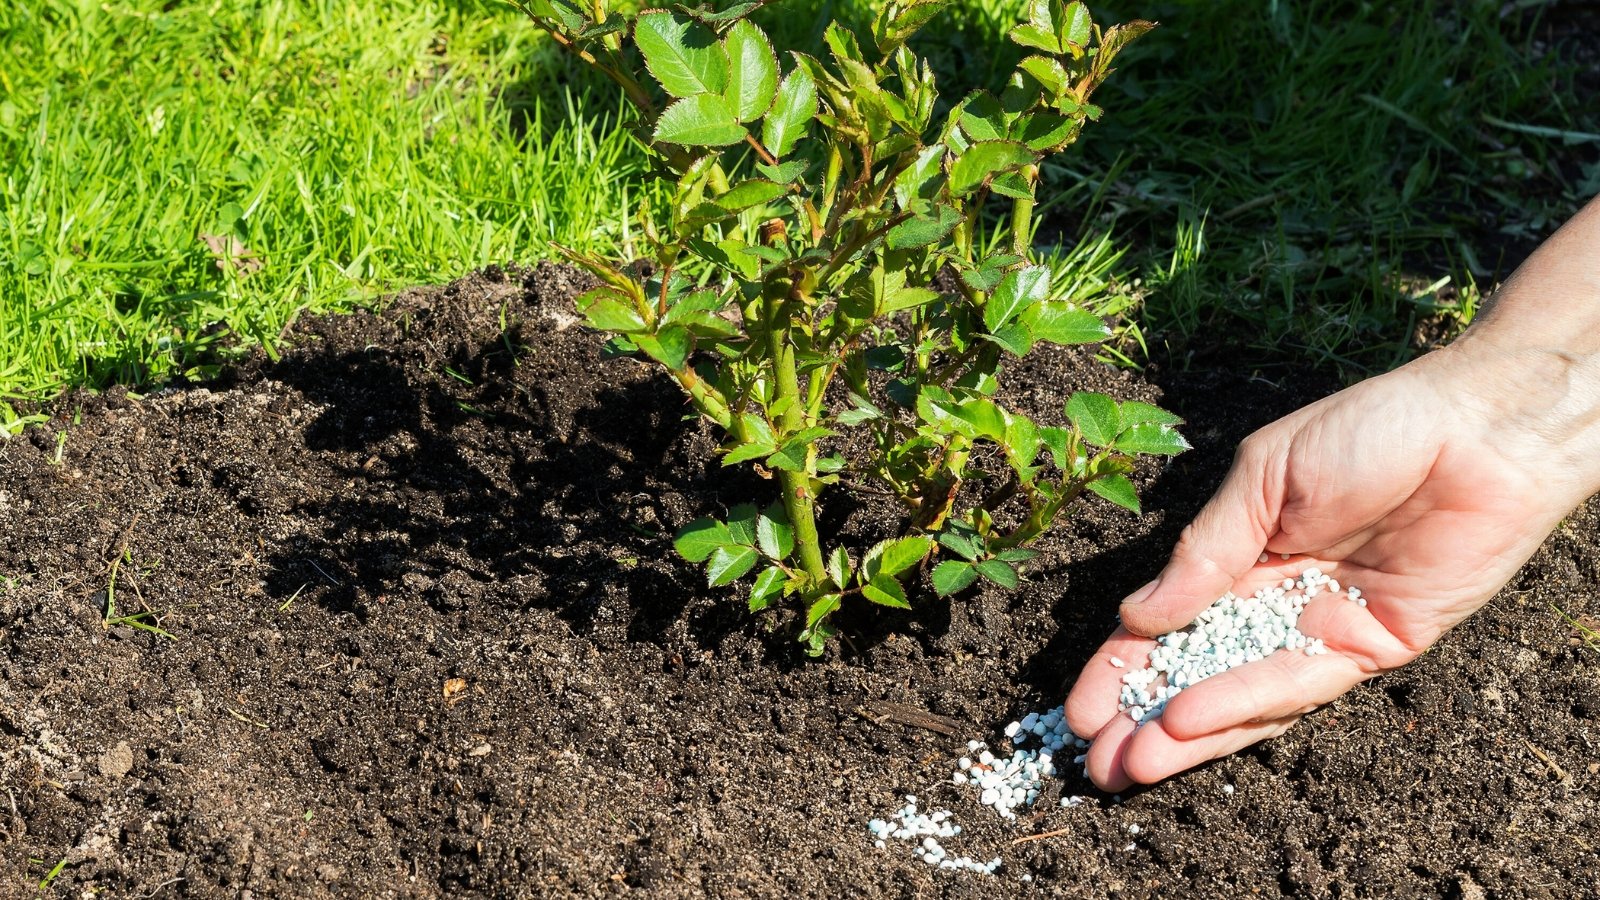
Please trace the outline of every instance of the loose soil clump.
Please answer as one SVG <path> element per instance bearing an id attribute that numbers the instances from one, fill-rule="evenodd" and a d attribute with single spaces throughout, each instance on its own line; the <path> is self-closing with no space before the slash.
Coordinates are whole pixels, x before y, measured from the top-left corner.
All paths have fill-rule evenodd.
<path id="1" fill-rule="evenodd" d="M 136 399 L 120 392 L 67 397 L 49 423 L 0 446 L 0 894 L 29 897 L 62 861 L 50 892 L 118 897 L 749 896 L 993 896 L 1021 891 L 1067 896 L 1594 896 L 1600 864 L 1600 653 L 1554 611 L 1600 616 L 1600 504 L 1572 514 L 1501 597 L 1412 666 L 1356 690 L 1277 740 L 1117 801 L 1068 776 L 1058 791 L 1092 798 L 1069 809 L 1042 797 L 1038 816 L 1007 825 L 946 779 L 969 738 L 991 740 L 1018 713 L 1058 705 L 1076 671 L 1113 625 L 1116 602 L 1159 568 L 1179 530 L 1221 480 L 1239 438 L 1337 386 L 1319 377 L 1111 370 L 1079 352 L 1041 352 L 1007 372 L 1008 401 L 1052 419 L 1073 389 L 1158 401 L 1186 416 L 1194 451 L 1139 473 L 1147 512 L 1139 518 L 1094 499 L 1045 542 L 1023 588 L 936 600 L 925 587 L 913 613 L 846 612 L 846 635 L 824 661 L 806 661 L 782 617 L 750 617 L 736 589 L 711 590 L 670 548 L 672 530 L 698 516 L 772 494 L 771 484 L 721 467 L 675 388 L 637 361 L 602 359 L 600 338 L 578 327 L 570 302 L 581 276 L 547 265 L 531 271 L 487 270 L 445 287 L 410 291 L 380 313 L 304 321 L 281 360 L 256 359 L 217 382 Z M 956 813 L 965 829 L 951 852 L 1006 861 L 996 878 L 932 869 L 903 852 L 874 849 L 864 826 L 910 794 Z M 823 530 L 864 546 L 884 530 L 884 508 L 833 507 Z M 175 641 L 105 616 L 112 601 L 119 617 L 148 612 Z M 1012 846 L 1014 838 L 1059 829 L 1060 835 Z"/>

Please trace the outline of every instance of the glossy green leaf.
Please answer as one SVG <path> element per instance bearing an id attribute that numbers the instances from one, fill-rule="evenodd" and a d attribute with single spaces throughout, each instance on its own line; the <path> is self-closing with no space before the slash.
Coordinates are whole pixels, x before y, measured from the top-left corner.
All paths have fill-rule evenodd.
<path id="1" fill-rule="evenodd" d="M 1171 426 L 1164 424 L 1147 423 L 1131 426 L 1116 439 L 1114 446 L 1118 451 L 1130 454 L 1176 455 L 1191 448 L 1189 442 Z"/>
<path id="2" fill-rule="evenodd" d="M 1049 113 L 1038 113 L 1021 117 L 1014 127 L 1013 135 L 1033 150 L 1040 152 L 1049 152 L 1061 149 L 1073 140 L 1080 125 L 1075 119 Z"/>
<path id="3" fill-rule="evenodd" d="M 986 91 L 976 91 L 968 97 L 963 105 L 959 120 L 963 131 L 973 142 L 1002 141 L 1008 138 L 1008 117 L 999 100 Z"/>
<path id="4" fill-rule="evenodd" d="M 603 285 L 588 291 L 576 298 L 576 307 L 585 317 L 589 326 L 598 330 L 627 333 L 632 333 L 646 330 L 646 325 L 633 299 L 612 287 Z"/>
<path id="5" fill-rule="evenodd" d="M 885 573 L 873 578 L 863 586 L 862 593 L 871 602 L 896 608 L 911 609 L 904 588 L 894 576 Z"/>
<path id="6" fill-rule="evenodd" d="M 932 574 L 932 581 L 936 592 L 941 596 L 947 596 L 967 588 L 977 580 L 978 573 L 970 562 L 947 560 L 935 567 Z"/>
<path id="7" fill-rule="evenodd" d="M 759 512 L 755 504 L 743 503 L 735 506 L 729 510 L 727 525 L 735 543 L 747 546 L 753 546 L 756 541 L 756 529 Z"/>
<path id="8" fill-rule="evenodd" d="M 722 460 L 722 465 L 727 466 L 769 456 L 776 452 L 776 447 L 770 444 L 748 442 L 738 445 L 726 453 Z"/>
<path id="9" fill-rule="evenodd" d="M 1019 580 L 1017 571 L 1013 564 L 997 559 L 990 559 L 975 564 L 976 572 L 988 580 L 1007 589 L 1014 589 L 1018 586 Z"/>
<path id="10" fill-rule="evenodd" d="M 1021 143 L 1010 141 L 987 141 L 974 144 L 961 154 L 952 167 L 949 178 L 949 188 L 952 196 L 964 196 L 980 188 L 991 178 L 999 173 L 1016 169 L 1035 161 L 1036 156 L 1034 152 Z"/>
<path id="11" fill-rule="evenodd" d="M 724 586 L 731 583 L 752 569 L 758 558 L 758 553 L 753 547 L 737 546 L 719 547 L 712 553 L 706 565 L 709 586 L 714 587 Z"/>
<path id="12" fill-rule="evenodd" d="M 640 13 L 635 22 L 635 42 L 644 58 L 647 68 L 666 91 L 674 97 L 685 98 L 703 94 L 719 94 L 727 87 L 729 72 L 728 59 L 721 45 L 710 30 L 677 13 L 656 10 Z"/>
<path id="13" fill-rule="evenodd" d="M 1059 61 L 1053 58 L 1035 55 L 1028 57 L 1019 64 L 1019 68 L 1034 78 L 1044 88 L 1052 94 L 1058 94 L 1066 90 L 1072 83 L 1069 75 Z"/>
<path id="14" fill-rule="evenodd" d="M 1085 310 L 1070 307 L 1062 303 L 1046 302 L 1033 309 L 1027 320 L 1031 326 L 1034 337 L 1041 341 L 1064 345 L 1098 343 L 1111 336 L 1111 330 L 1100 317 Z"/>
<path id="15" fill-rule="evenodd" d="M 1126 475 L 1114 474 L 1088 482 L 1087 489 L 1100 496 L 1137 514 L 1141 511 L 1136 489 Z"/>
<path id="16" fill-rule="evenodd" d="M 818 101 L 815 81 L 804 68 L 796 68 L 785 76 L 779 88 L 774 102 L 762 122 L 762 143 L 774 156 L 782 157 L 791 152 L 798 140 L 804 135 L 809 124 L 818 112 Z"/>
<path id="17" fill-rule="evenodd" d="M 893 187 L 896 201 L 902 209 L 915 211 L 914 200 L 930 200 L 937 195 L 938 177 L 942 174 L 944 157 L 948 150 L 943 144 L 936 144 L 923 149 L 909 165 L 897 175 Z"/>
<path id="18" fill-rule="evenodd" d="M 847 551 L 842 547 L 836 547 L 827 559 L 825 567 L 829 576 L 838 587 L 842 589 L 848 585 L 852 569 Z"/>
<path id="19" fill-rule="evenodd" d="M 1120 418 L 1115 401 L 1106 395 L 1092 392 L 1079 392 L 1073 394 L 1066 405 L 1066 415 L 1087 442 L 1096 447 L 1110 446 L 1120 432 Z"/>
<path id="20" fill-rule="evenodd" d="M 1070 471 L 1067 455 L 1071 439 L 1071 433 L 1068 429 L 1052 426 L 1040 428 L 1039 433 L 1041 441 L 1050 452 L 1057 468 L 1064 472 Z"/>
<path id="21" fill-rule="evenodd" d="M 705 562 L 715 550 L 735 543 L 732 534 L 724 523 L 710 517 L 703 517 L 692 522 L 679 531 L 674 542 L 675 549 L 687 561 L 696 563 Z"/>
<path id="22" fill-rule="evenodd" d="M 729 29 L 724 39 L 724 47 L 729 65 L 728 81 L 725 94 L 740 122 L 749 122 L 765 114 L 772 105 L 777 85 L 778 71 L 776 57 L 771 44 L 766 35 L 749 20 L 740 20 Z"/>
<path id="23" fill-rule="evenodd" d="M 755 167 L 762 175 L 774 182 L 782 184 L 791 184 L 799 180 L 806 172 L 810 165 L 806 160 L 792 160 L 775 166 L 757 163 Z"/>
<path id="24" fill-rule="evenodd" d="M 723 97 L 711 94 L 701 94 L 676 101 L 664 111 L 658 119 L 653 139 L 657 142 L 695 146 L 727 146 L 744 140 L 747 131 L 739 123 L 731 107 Z"/>
<path id="25" fill-rule="evenodd" d="M 781 504 L 775 504 L 762 513 L 756 524 L 756 538 L 758 548 L 769 557 L 780 561 L 787 558 L 795 549 L 794 531 Z"/>
<path id="26" fill-rule="evenodd" d="M 877 572 L 892 576 L 898 576 L 921 562 L 934 547 L 934 539 L 924 536 L 910 536 L 885 542 L 874 548 Z"/>
<path id="27" fill-rule="evenodd" d="M 1027 355 L 1032 349 L 1034 344 L 1034 336 L 1027 324 L 1020 322 L 1013 322 L 989 334 L 981 336 L 986 340 L 996 344 L 1013 356 L 1020 358 Z"/>
<path id="28" fill-rule="evenodd" d="M 673 325 L 661 329 L 655 334 L 634 334 L 632 338 L 641 350 L 671 370 L 682 370 L 693 347 L 693 339 L 687 329 L 680 325 Z"/>
<path id="29" fill-rule="evenodd" d="M 807 627 L 812 628 L 834 612 L 840 607 L 842 598 L 838 593 L 830 593 L 818 598 L 807 610 Z"/>
<path id="30" fill-rule="evenodd" d="M 1124 428 L 1142 424 L 1160 424 L 1173 425 L 1182 424 L 1183 420 L 1179 416 L 1153 405 L 1137 401 L 1123 401 L 1119 407 L 1120 420 Z"/>
<path id="31" fill-rule="evenodd" d="M 787 576 L 783 570 L 774 566 L 763 570 L 757 577 L 751 589 L 748 599 L 748 607 L 751 612 L 757 612 L 768 607 L 773 599 L 781 595 Z"/>
<path id="32" fill-rule="evenodd" d="M 1092 38 L 1092 20 L 1088 9 L 1079 1 L 1068 4 L 1058 24 L 1058 32 L 1064 46 L 1069 45 L 1087 50 Z"/>
<path id="33" fill-rule="evenodd" d="M 718 196 L 714 202 L 725 210 L 735 212 L 771 202 L 787 194 L 789 190 L 786 185 L 762 179 L 750 179 L 735 184 L 726 192 Z"/>
<path id="34" fill-rule="evenodd" d="M 984 325 L 993 333 L 1035 304 L 1041 302 L 1048 296 L 1051 280 L 1051 270 L 1045 266 L 1029 266 L 1008 272 L 991 293 L 984 306 Z"/>
<path id="35" fill-rule="evenodd" d="M 686 4 L 675 4 L 674 8 L 699 21 L 711 24 L 716 24 L 745 17 L 770 0 L 745 0 L 745 2 L 735 3 L 721 10 L 715 10 L 705 5 L 690 7 Z"/>

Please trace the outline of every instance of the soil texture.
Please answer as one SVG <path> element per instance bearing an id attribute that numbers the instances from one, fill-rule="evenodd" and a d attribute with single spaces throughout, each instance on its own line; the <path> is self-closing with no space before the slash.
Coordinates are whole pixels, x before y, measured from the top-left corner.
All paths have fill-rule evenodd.
<path id="1" fill-rule="evenodd" d="M 1108 369 L 1080 352 L 1042 352 L 1007 373 L 1007 401 L 1051 421 L 1076 388 L 1158 401 L 1186 416 L 1194 451 L 1138 473 L 1147 511 L 1139 518 L 1094 498 L 1051 537 L 1020 591 L 975 590 L 946 602 L 924 590 L 911 614 L 846 611 L 842 640 L 819 662 L 804 658 L 783 615 L 749 616 L 736 589 L 710 589 L 669 547 L 674 528 L 739 501 L 771 498 L 771 483 L 720 467 L 675 387 L 638 361 L 606 358 L 571 310 L 580 275 L 549 265 L 531 271 L 487 270 L 445 287 L 409 291 L 379 313 L 303 321 L 281 360 L 255 359 L 214 383 L 136 398 L 120 392 L 66 397 L 50 422 L 0 447 L 0 895 L 135 897 L 432 897 L 675 896 L 1564 897 L 1600 896 L 1600 654 L 1563 615 L 1600 617 L 1600 503 L 1576 510 L 1500 597 L 1410 667 L 1361 687 L 1276 740 L 1155 787 L 1113 799 L 1068 776 L 1021 823 L 1005 824 L 947 777 L 969 738 L 991 740 L 1017 714 L 1058 705 L 1073 674 L 1113 625 L 1116 602 L 1159 569 L 1177 533 L 1221 481 L 1235 444 L 1253 429 L 1338 387 L 1324 378 Z M 964 826 L 950 851 L 1006 861 L 995 878 L 930 869 L 901 845 L 875 850 L 864 825 L 895 810 L 909 792 Z M 835 506 L 823 529 L 861 547 L 886 528 L 883 508 Z M 886 700 L 963 722 L 954 736 L 881 718 L 870 707 Z M 1089 800 L 1061 809 L 1056 792 Z"/>

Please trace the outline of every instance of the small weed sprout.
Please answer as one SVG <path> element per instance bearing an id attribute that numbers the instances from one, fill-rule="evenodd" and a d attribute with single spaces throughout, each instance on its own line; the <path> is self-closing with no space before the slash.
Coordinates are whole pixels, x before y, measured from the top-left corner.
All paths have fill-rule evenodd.
<path id="1" fill-rule="evenodd" d="M 836 23 L 826 29 L 827 61 L 801 52 L 780 55 L 750 16 L 763 0 L 622 14 L 606 0 L 510 0 L 566 48 L 616 82 L 638 111 L 642 138 L 673 185 L 670 208 L 640 210 L 637 236 L 646 258 L 618 261 L 559 248 L 602 282 L 576 301 L 589 326 L 612 335 L 608 349 L 653 359 L 680 385 L 697 411 L 727 434 L 722 464 L 748 463 L 779 484 L 780 501 L 694 522 L 677 535 L 678 552 L 706 568 L 711 586 L 728 585 L 760 567 L 747 596 L 753 612 L 791 595 L 802 599 L 806 616 L 800 639 L 815 656 L 836 631 L 828 619 L 849 596 L 908 609 L 904 579 L 949 553 L 931 572 L 936 591 L 951 595 L 981 578 L 1011 589 L 1034 551 L 1027 549 L 1085 489 L 1135 511 L 1139 505 L 1128 475 L 1138 454 L 1173 455 L 1187 448 L 1173 415 L 1150 405 L 1085 392 L 1071 396 L 1061 425 L 1041 425 L 995 401 L 1004 357 L 1023 357 L 1036 343 L 1095 344 L 1111 335 L 1101 318 L 1062 299 L 1049 269 L 1030 258 L 1040 160 L 1067 147 L 1102 111 L 1089 101 L 1122 47 L 1154 26 L 1142 20 L 1102 30 L 1081 3 L 1035 0 L 1010 39 L 1030 51 L 997 94 L 980 90 L 941 106 L 930 65 L 906 44 L 949 0 L 904 0 L 884 5 L 867 41 Z M 905 533 L 854 556 L 843 546 L 828 546 L 817 532 L 817 503 L 826 489 L 843 481 L 877 481 L 904 504 Z M 997 197 L 1009 202 L 1010 246 L 989 249 L 981 239 L 985 206 Z M 868 451 L 847 459 L 830 440 L 851 429 L 865 432 Z M 987 473 L 974 462 L 987 442 L 1005 462 L 1002 473 Z M 998 474 L 986 492 L 960 490 Z"/>

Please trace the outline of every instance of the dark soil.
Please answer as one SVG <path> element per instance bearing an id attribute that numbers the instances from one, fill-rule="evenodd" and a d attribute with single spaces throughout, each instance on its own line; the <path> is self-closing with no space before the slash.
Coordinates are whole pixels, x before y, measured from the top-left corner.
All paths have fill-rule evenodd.
<path id="1" fill-rule="evenodd" d="M 114 897 L 537 896 L 1015 896 L 1600 896 L 1600 657 L 1555 610 L 1600 616 L 1600 504 L 1576 511 L 1500 598 L 1408 669 L 1356 690 L 1278 740 L 1118 801 L 1071 777 L 1059 789 L 1092 801 L 1007 826 L 945 780 L 968 737 L 991 738 L 1013 715 L 1058 704 L 1073 673 L 1111 626 L 1115 602 L 1158 569 L 1177 532 L 1218 483 L 1241 436 L 1336 386 L 1308 374 L 1276 383 L 1240 375 L 1128 374 L 1061 351 L 1009 373 L 1010 400 L 1029 410 L 1057 409 L 1071 390 L 1088 387 L 1164 402 L 1187 416 L 1195 450 L 1141 476 L 1148 512 L 1140 519 L 1096 500 L 1050 539 L 1023 589 L 919 602 L 915 615 L 845 615 L 848 638 L 821 661 L 806 661 L 781 618 L 748 616 L 734 590 L 708 590 L 666 537 L 687 520 L 771 489 L 750 476 L 726 480 L 675 388 L 632 360 L 601 360 L 598 339 L 573 324 L 571 272 L 549 266 L 530 273 L 484 272 L 447 287 L 409 292 L 382 313 L 306 322 L 281 362 L 257 361 L 204 388 L 67 398 L 50 423 L 0 447 L 0 894 L 29 897 L 61 861 L 49 894 Z M 898 848 L 874 850 L 863 826 L 910 793 L 953 810 L 966 831 L 951 850 L 1007 860 L 998 879 L 929 869 Z M 969 723 L 958 736 L 870 719 L 862 708 L 886 699 Z M 827 529 L 865 541 L 882 523 L 860 508 L 829 520 Z M 174 640 L 104 619 L 110 591 L 119 615 L 150 611 Z M 1011 847 L 1012 839 L 1049 830 L 1059 835 Z"/>

